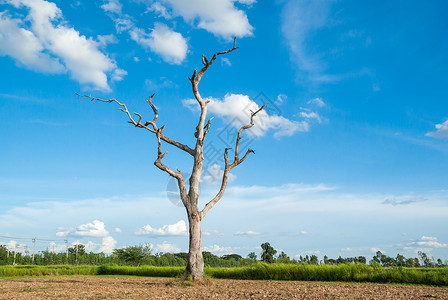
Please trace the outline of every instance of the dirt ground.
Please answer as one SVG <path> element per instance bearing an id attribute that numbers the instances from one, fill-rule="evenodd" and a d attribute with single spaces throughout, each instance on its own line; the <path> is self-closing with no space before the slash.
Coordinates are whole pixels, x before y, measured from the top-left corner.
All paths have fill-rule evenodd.
<path id="1" fill-rule="evenodd" d="M 72 276 L 68 277 L 41 277 L 0 279 L 0 299 L 153 299 L 448 299 L 448 287 L 409 286 L 361 283 L 307 282 L 228 280 L 213 279 L 204 284 L 199 284 L 192 286 L 182 284 L 177 280 L 166 278 L 127 277 L 87 276 Z"/>

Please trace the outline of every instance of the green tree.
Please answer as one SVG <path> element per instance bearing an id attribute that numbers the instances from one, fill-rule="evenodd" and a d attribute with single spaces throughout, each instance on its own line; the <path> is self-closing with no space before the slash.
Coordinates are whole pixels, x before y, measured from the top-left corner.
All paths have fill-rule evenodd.
<path id="1" fill-rule="evenodd" d="M 255 252 L 250 252 L 247 257 L 250 259 L 255 260 L 257 259 L 257 254 L 256 256 Z"/>
<path id="2" fill-rule="evenodd" d="M 272 248 L 268 242 L 261 244 L 262 251 L 261 256 L 261 258 L 263 262 L 272 263 L 274 262 L 274 256 L 277 252 L 278 251 L 273 248 L 273 246 Z"/>
<path id="3" fill-rule="evenodd" d="M 233 260 L 237 261 L 241 259 L 243 258 L 240 255 L 236 254 L 226 254 L 228 255 L 223 255 L 221 258 L 225 260 L 235 259 Z"/>
<path id="4" fill-rule="evenodd" d="M 119 260 L 124 262 L 127 264 L 132 264 L 138 266 L 142 264 L 151 254 L 151 249 L 150 245 L 146 244 L 145 245 L 133 246 L 113 250 L 113 255 L 115 255 Z"/>
<path id="5" fill-rule="evenodd" d="M 276 262 L 281 263 L 291 263 L 290 257 L 285 253 L 282 251 L 278 256 L 276 260 Z"/>

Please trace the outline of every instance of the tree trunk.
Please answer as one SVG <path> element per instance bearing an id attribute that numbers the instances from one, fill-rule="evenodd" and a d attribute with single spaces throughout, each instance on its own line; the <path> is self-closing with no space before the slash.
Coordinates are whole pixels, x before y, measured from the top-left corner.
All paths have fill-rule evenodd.
<path id="1" fill-rule="evenodd" d="M 197 213 L 190 217 L 189 218 L 189 245 L 188 262 L 186 271 L 192 275 L 193 280 L 200 280 L 204 278 L 204 272 L 203 270 L 204 266 L 204 262 L 202 253 L 201 242 L 201 221 Z"/>

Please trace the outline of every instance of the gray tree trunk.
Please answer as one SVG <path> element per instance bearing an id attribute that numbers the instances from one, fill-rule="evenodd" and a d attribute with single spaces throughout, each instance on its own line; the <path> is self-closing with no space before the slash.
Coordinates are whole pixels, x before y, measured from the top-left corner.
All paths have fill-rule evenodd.
<path id="1" fill-rule="evenodd" d="M 200 280 L 204 278 L 204 273 L 203 269 L 204 267 L 204 263 L 201 244 L 201 221 L 197 214 L 193 217 L 189 217 L 189 245 L 188 262 L 186 271 L 192 276 L 193 280 Z"/>

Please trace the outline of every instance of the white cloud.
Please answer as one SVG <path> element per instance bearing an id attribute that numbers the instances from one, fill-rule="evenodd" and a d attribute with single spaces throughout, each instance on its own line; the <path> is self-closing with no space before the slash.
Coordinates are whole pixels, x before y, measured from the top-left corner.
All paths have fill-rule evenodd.
<path id="1" fill-rule="evenodd" d="M 111 252 L 115 249 L 117 241 L 112 237 L 111 236 L 107 236 L 102 239 L 102 244 L 100 250 L 99 248 L 99 252 L 102 252 L 108 254 L 113 253 Z"/>
<path id="2" fill-rule="evenodd" d="M 221 168 L 221 166 L 217 164 L 214 164 L 208 168 L 203 174 L 202 181 L 203 184 L 208 185 L 214 185 L 221 184 L 224 172 Z M 228 178 L 228 184 L 236 179 L 236 175 L 229 173 Z"/>
<path id="3" fill-rule="evenodd" d="M 397 245 L 404 250 L 408 250 L 414 253 L 418 253 L 419 251 L 426 252 L 432 252 L 434 249 L 439 248 L 447 248 L 448 244 L 439 242 L 438 238 L 429 236 L 422 236 L 422 237 L 416 240 L 414 240 L 403 245 Z"/>
<path id="4" fill-rule="evenodd" d="M 118 68 L 115 61 L 98 50 L 100 44 L 91 38 L 86 38 L 73 28 L 68 26 L 63 19 L 62 13 L 55 3 L 42 0 L 7 0 L 6 2 L 18 8 L 25 7 L 29 9 L 29 14 L 24 20 L 31 24 L 30 30 L 17 27 L 25 23 L 2 17 L 1 26 L 3 32 L 0 36 L 6 35 L 6 41 L 11 42 L 11 46 L 6 47 L 2 46 L 4 53 L 10 53 L 16 46 L 17 39 L 23 40 L 30 50 L 22 50 L 13 55 L 19 62 L 36 70 L 46 72 L 51 71 L 60 73 L 63 69 L 62 64 L 68 70 L 72 78 L 82 84 L 88 84 L 100 90 L 109 91 L 108 74 L 116 72 Z M 42 67 L 44 62 L 49 62 L 49 67 Z M 51 53 L 54 57 L 50 57 L 47 52 Z M 120 70 L 122 75 L 126 71 Z M 15 35 L 14 39 L 11 35 Z"/>
<path id="5" fill-rule="evenodd" d="M 435 127 L 436 127 L 436 131 L 426 133 L 426 136 L 428 136 L 436 138 L 448 138 L 448 120 L 446 120 L 446 121 L 440 124 L 436 124 Z"/>
<path id="6" fill-rule="evenodd" d="M 438 239 L 435 237 L 422 236 L 419 240 L 415 242 L 416 245 L 424 247 L 437 248 L 447 248 L 448 246 L 448 244 L 438 242 Z"/>
<path id="7" fill-rule="evenodd" d="M 85 247 L 85 251 L 88 252 L 94 252 L 96 248 L 100 245 L 91 241 L 89 241 L 84 245 Z"/>
<path id="8" fill-rule="evenodd" d="M 114 17 L 112 18 L 115 24 L 115 26 L 117 33 L 121 33 L 129 30 L 134 27 L 134 22 L 127 16 L 123 17 Z"/>
<path id="9" fill-rule="evenodd" d="M 73 232 L 73 229 L 72 228 L 68 228 L 58 227 L 57 229 L 56 236 L 60 237 L 64 237 L 66 236 L 72 232 Z"/>
<path id="10" fill-rule="evenodd" d="M 66 252 L 66 244 L 58 244 L 54 242 L 50 242 L 49 246 L 49 251 L 56 253 Z"/>
<path id="11" fill-rule="evenodd" d="M 73 235 L 80 236 L 100 237 L 104 237 L 109 235 L 109 233 L 105 228 L 105 223 L 98 220 L 94 220 L 93 222 L 85 224 L 79 225 L 76 230 L 76 231 L 73 232 Z"/>
<path id="12" fill-rule="evenodd" d="M 256 0 L 237 0 L 234 2 L 238 2 L 242 4 L 248 5 L 252 5 L 252 4 L 256 3 Z"/>
<path id="13" fill-rule="evenodd" d="M 232 66 L 232 65 L 229 59 L 224 57 L 221 57 L 221 65 L 224 66 Z"/>
<path id="14" fill-rule="evenodd" d="M 167 19 L 171 19 L 172 17 L 168 11 L 166 7 L 159 2 L 155 2 L 151 4 L 151 5 L 148 9 L 148 11 L 150 11 L 154 12 Z"/>
<path id="15" fill-rule="evenodd" d="M 301 235 L 307 235 L 310 234 L 306 231 L 302 230 L 298 233 Z"/>
<path id="16" fill-rule="evenodd" d="M 275 102 L 276 105 L 282 105 L 287 99 L 288 98 L 287 95 L 283 94 L 279 94 L 277 97 L 276 101 Z"/>
<path id="17" fill-rule="evenodd" d="M 163 252 L 164 253 L 176 253 L 181 251 L 182 250 L 175 245 L 166 241 L 165 241 L 161 244 L 156 244 L 154 251 L 157 253 Z"/>
<path id="18" fill-rule="evenodd" d="M 16 241 L 14 240 L 12 240 L 6 244 L 6 246 L 9 251 L 13 251 L 17 249 L 18 245 Z"/>
<path id="19" fill-rule="evenodd" d="M 324 107 L 326 105 L 322 98 L 318 97 L 313 99 L 312 99 L 308 101 L 308 104 L 313 104 L 319 107 Z"/>
<path id="20" fill-rule="evenodd" d="M 136 235 L 140 235 L 161 236 L 186 236 L 187 234 L 187 228 L 186 224 L 184 220 L 181 220 L 177 222 L 177 223 L 169 225 L 165 225 L 160 228 L 154 228 L 152 227 L 148 224 L 137 230 L 135 232 Z"/>
<path id="21" fill-rule="evenodd" d="M 161 56 L 163 60 L 171 64 L 181 64 L 185 60 L 188 48 L 187 41 L 181 34 L 170 29 L 167 25 L 160 23 L 154 23 L 154 29 L 148 34 L 143 29 L 137 28 L 130 29 L 131 38 L 144 48 L 149 48 L 153 52 Z"/>
<path id="22" fill-rule="evenodd" d="M 104 11 L 114 13 L 120 14 L 122 9 L 122 4 L 118 1 L 120 0 L 106 0 L 104 4 L 101 7 Z"/>
<path id="23" fill-rule="evenodd" d="M 233 234 L 236 236 L 257 236 L 261 234 L 258 232 L 253 231 L 249 230 L 250 231 L 242 232 L 237 232 Z"/>
<path id="24" fill-rule="evenodd" d="M 299 113 L 299 116 L 306 119 L 316 119 L 320 124 L 322 121 L 319 115 L 315 112 L 305 112 L 303 111 Z"/>
<path id="25" fill-rule="evenodd" d="M 108 34 L 110 35 L 97 35 L 98 45 L 103 48 L 109 44 L 114 44 L 118 43 L 118 39 L 112 34 Z"/>
<path id="26" fill-rule="evenodd" d="M 203 247 L 203 251 L 210 252 L 216 255 L 219 255 L 232 254 L 236 252 L 241 248 L 239 247 L 230 247 L 220 246 L 216 244 L 212 245 Z"/>
<path id="27" fill-rule="evenodd" d="M 217 230 L 203 230 L 202 233 L 203 236 L 210 236 L 214 235 L 219 236 L 223 236 L 225 235 Z"/>
<path id="28" fill-rule="evenodd" d="M 104 222 L 98 220 L 94 220 L 93 222 L 85 224 L 79 225 L 75 230 L 72 228 L 68 228 L 58 227 L 57 229 L 56 236 L 61 237 L 68 236 L 66 235 L 78 236 L 101 237 L 105 237 L 109 235 L 109 232 L 105 229 L 105 225 Z"/>
<path id="29" fill-rule="evenodd" d="M 114 232 L 119 233 L 123 232 L 122 231 L 120 228 L 116 228 L 115 227 Z"/>
<path id="30" fill-rule="evenodd" d="M 234 127 L 238 129 L 242 126 L 249 124 L 251 111 L 255 111 L 259 109 L 259 106 L 246 95 L 236 94 L 226 94 L 223 100 L 212 98 L 205 99 L 211 102 L 208 105 L 208 111 L 223 118 Z M 274 115 L 269 115 L 265 110 L 261 110 L 254 118 L 254 126 L 247 130 L 251 135 L 256 137 L 263 136 L 267 131 L 272 129 L 274 132 L 274 137 L 290 136 L 298 132 L 305 132 L 309 130 L 308 122 L 302 121 L 301 122 L 290 120 L 282 116 Z M 183 104 L 193 110 L 197 109 L 197 104 L 195 100 L 189 99 L 183 101 Z"/>
<path id="31" fill-rule="evenodd" d="M 37 37 L 30 31 L 19 26 L 23 24 L 21 20 L 8 17 L 5 12 L 0 12 L 0 55 L 10 56 L 16 60 L 21 65 L 32 70 L 47 73 L 61 73 L 65 72 L 65 67 L 61 64 L 57 58 L 51 57 L 48 53 L 43 53 L 44 47 Z"/>
<path id="32" fill-rule="evenodd" d="M 216 36 L 226 39 L 230 39 L 236 36 L 240 37 L 251 36 L 253 31 L 253 27 L 249 23 L 247 16 L 245 12 L 236 8 L 233 0 L 216 0 L 212 1 L 206 0 L 192 0 L 188 1 L 182 0 L 162 0 L 163 4 L 171 6 L 174 15 L 182 16 L 185 21 L 195 24 L 199 28 L 204 29 Z M 248 4 L 254 3 L 250 0 L 242 0 L 238 2 Z"/>

